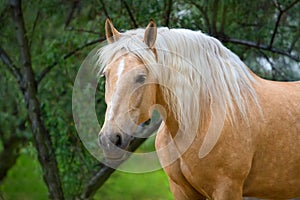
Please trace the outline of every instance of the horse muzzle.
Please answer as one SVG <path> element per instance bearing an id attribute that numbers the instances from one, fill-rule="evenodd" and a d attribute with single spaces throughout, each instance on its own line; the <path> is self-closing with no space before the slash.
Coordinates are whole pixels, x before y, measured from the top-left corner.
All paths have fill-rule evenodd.
<path id="1" fill-rule="evenodd" d="M 130 153 L 132 153 L 126 150 L 133 139 L 133 137 L 127 134 L 123 133 L 108 133 L 100 132 L 98 139 L 99 145 L 103 151 L 106 160 L 109 161 L 121 161 L 125 160 Z"/>

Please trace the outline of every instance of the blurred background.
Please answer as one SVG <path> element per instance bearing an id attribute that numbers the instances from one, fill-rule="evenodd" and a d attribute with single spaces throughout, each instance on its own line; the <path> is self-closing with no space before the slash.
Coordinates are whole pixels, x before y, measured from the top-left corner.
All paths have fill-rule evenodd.
<path id="1" fill-rule="evenodd" d="M 170 28 L 184 28 L 201 31 L 218 39 L 241 58 L 255 73 L 266 79 L 282 81 L 300 80 L 300 0 L 254 0 L 250 1 L 228 0 L 150 0 L 146 1 L 126 0 L 107 1 L 101 0 L 53 0 L 49 1 L 35 0 L 1 0 L 0 5 L 0 142 L 0 199 L 14 200 L 39 199 L 128 199 L 174 199 L 168 187 L 168 179 L 162 170 L 143 174 L 131 174 L 113 170 L 104 166 L 85 149 L 77 134 L 72 117 L 72 88 L 78 70 L 83 60 L 91 50 L 105 40 L 104 25 L 105 20 L 109 15 L 118 31 L 123 31 L 146 26 L 151 18 L 160 26 L 166 26 Z M 96 97 L 96 106 L 99 123 L 103 123 L 106 106 L 104 102 L 104 81 L 100 79 Z M 142 144 L 136 151 L 145 152 L 154 150 L 154 137 Z"/>

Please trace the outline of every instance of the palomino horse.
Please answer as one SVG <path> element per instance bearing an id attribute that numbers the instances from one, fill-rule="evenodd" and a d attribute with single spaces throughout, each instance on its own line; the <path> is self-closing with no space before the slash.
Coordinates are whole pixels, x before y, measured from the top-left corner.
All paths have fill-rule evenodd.
<path id="1" fill-rule="evenodd" d="M 160 112 L 163 120 L 156 137 L 156 148 L 161 163 L 169 178 L 171 190 L 176 199 L 221 199 L 232 200 L 241 199 L 245 196 L 280 199 L 300 197 L 300 82 L 286 83 L 263 80 L 251 72 L 240 59 L 217 40 L 198 31 L 179 29 L 157 28 L 152 19 L 146 29 L 130 30 L 124 33 L 119 33 L 108 18 L 105 26 L 108 44 L 98 51 L 101 67 L 100 71 L 106 78 L 106 86 L 105 97 L 107 108 L 105 122 L 99 135 L 99 142 L 107 159 L 112 160 L 122 159 L 123 155 L 117 149 L 126 150 L 133 138 L 132 134 L 138 125 L 150 119 L 151 112 L 155 107 Z"/>

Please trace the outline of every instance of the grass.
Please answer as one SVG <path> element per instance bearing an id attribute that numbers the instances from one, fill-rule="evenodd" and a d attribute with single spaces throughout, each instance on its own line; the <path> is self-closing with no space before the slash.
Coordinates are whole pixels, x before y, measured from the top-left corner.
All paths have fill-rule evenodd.
<path id="1" fill-rule="evenodd" d="M 163 200 L 174 199 L 170 191 L 167 177 L 162 170 L 159 170 L 154 172 L 141 174 L 134 174 L 116 171 L 100 189 L 95 195 L 94 199 L 98 200 L 116 200 L 120 199 L 129 200 L 133 200 L 137 199 L 142 200 Z M 9 171 L 7 176 L 0 186 L 0 200 L 2 195 L 5 200 L 44 200 L 48 199 L 47 189 L 42 179 L 42 173 L 41 168 L 37 160 L 35 152 L 31 146 L 22 151 L 14 167 Z"/>
<path id="2" fill-rule="evenodd" d="M 41 169 L 39 164 L 36 158 L 28 153 L 22 152 L 15 165 L 8 173 L 2 185 L 0 185 L 0 190 L 4 199 L 7 200 L 44 200 L 48 199 L 47 194 L 47 189 L 42 179 L 41 174 Z"/>
<path id="3" fill-rule="evenodd" d="M 164 200 L 173 199 L 172 193 L 170 193 L 168 181 L 167 177 L 163 171 L 159 169 L 159 171 L 143 174 L 131 174 L 118 171 L 113 174 L 112 176 L 99 191 L 95 194 L 95 199 L 108 200 L 116 200 L 120 199 L 135 200 Z"/>

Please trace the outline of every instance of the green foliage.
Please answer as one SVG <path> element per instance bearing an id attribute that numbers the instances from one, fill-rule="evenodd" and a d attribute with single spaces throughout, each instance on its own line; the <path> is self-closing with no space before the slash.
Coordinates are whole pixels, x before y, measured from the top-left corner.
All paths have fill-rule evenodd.
<path id="1" fill-rule="evenodd" d="M 78 70 L 83 60 L 96 45 L 86 47 L 66 58 L 69 53 L 93 40 L 104 37 L 104 24 L 107 13 L 120 31 L 135 28 L 134 20 L 139 27 L 145 27 L 152 17 L 160 27 L 167 24 L 166 15 L 169 2 L 173 2 L 168 24 L 169 28 L 187 28 L 204 32 L 220 39 L 233 38 L 252 42 L 256 44 L 269 45 L 278 19 L 279 9 L 270 1 L 265 0 L 243 1 L 231 0 L 209 1 L 176 0 L 172 1 L 136 1 L 132 0 L 116 1 L 87 0 L 80 2 L 74 6 L 74 1 L 63 1 L 59 0 L 45 1 L 37 1 L 29 0 L 23 2 L 24 17 L 29 40 L 32 63 L 36 78 L 49 66 L 54 66 L 38 84 L 38 95 L 42 111 L 42 116 L 46 126 L 50 133 L 54 146 L 65 195 L 68 199 L 80 194 L 89 180 L 92 173 L 96 170 L 98 161 L 87 152 L 77 135 L 72 116 L 72 93 L 74 81 Z M 7 178 L 1 186 L 1 190 L 8 195 L 7 199 L 46 199 L 46 190 L 41 177 L 41 171 L 32 150 L 32 138 L 30 126 L 28 122 L 24 99 L 16 80 L 4 64 L 0 61 L 0 125 L 0 140 L 1 144 L 9 138 L 16 135 L 27 138 L 27 142 L 16 165 L 10 170 Z M 117 172 L 97 194 L 96 198 L 107 199 L 117 199 L 121 198 L 134 199 L 162 199 L 168 199 L 172 198 L 169 192 L 166 176 L 160 171 L 151 174 L 143 175 L 131 175 Z M 276 80 L 298 80 L 300 76 L 300 64 L 289 57 L 267 50 L 227 42 L 225 44 L 236 53 L 259 75 L 266 78 Z M 300 56 L 300 3 L 298 3 L 282 14 L 272 46 L 293 56 Z M 1 1 L 0 6 L 0 45 L 7 53 L 16 66 L 20 65 L 19 51 L 15 37 L 14 24 L 11 18 L 10 7 L 7 1 Z M 96 97 L 96 107 L 99 124 L 103 123 L 106 106 L 104 100 L 104 82 L 102 78 L 99 82 Z M 154 141 L 152 137 L 137 151 L 151 151 L 154 147 Z M 278 1 L 283 9 L 290 5 L 291 0 Z M 130 11 L 134 19 L 129 16 Z"/>

